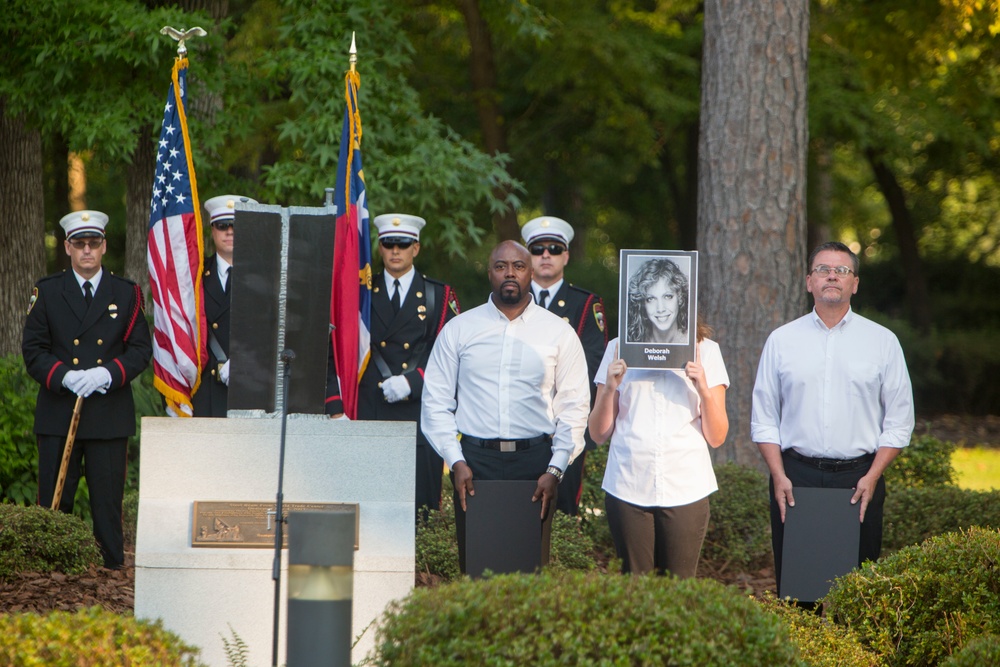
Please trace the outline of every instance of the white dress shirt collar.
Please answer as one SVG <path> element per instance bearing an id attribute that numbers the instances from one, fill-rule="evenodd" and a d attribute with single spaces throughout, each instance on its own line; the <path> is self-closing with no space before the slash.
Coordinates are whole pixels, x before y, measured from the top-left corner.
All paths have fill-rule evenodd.
<path id="1" fill-rule="evenodd" d="M 400 303 L 404 302 L 412 284 L 416 273 L 415 268 L 411 267 L 407 273 L 398 278 L 401 292 L 400 299 Z M 391 300 L 395 291 L 394 282 L 397 279 L 387 272 L 383 272 L 386 284 L 388 298 Z"/>
<path id="2" fill-rule="evenodd" d="M 216 261 L 217 267 L 216 272 L 221 285 L 225 289 L 228 279 L 228 275 L 232 265 L 220 256 L 221 255 L 216 254 Z"/>
<path id="3" fill-rule="evenodd" d="M 103 268 L 99 268 L 96 274 L 92 277 L 88 279 L 81 276 L 73 269 L 73 274 L 79 286 L 82 293 L 87 294 L 83 284 L 89 280 L 92 286 L 92 293 L 96 294 L 98 286 L 101 280 L 103 273 Z"/>

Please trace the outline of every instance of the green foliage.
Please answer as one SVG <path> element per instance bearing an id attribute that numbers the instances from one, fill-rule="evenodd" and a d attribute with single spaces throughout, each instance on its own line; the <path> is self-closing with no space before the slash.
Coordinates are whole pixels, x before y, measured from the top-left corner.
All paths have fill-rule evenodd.
<path id="1" fill-rule="evenodd" d="M 703 557 L 721 564 L 722 571 L 729 565 L 744 566 L 763 566 L 771 556 L 768 486 L 767 477 L 755 470 L 732 463 L 726 463 L 715 467 L 719 490 L 710 496 L 711 516 L 703 548 Z"/>
<path id="2" fill-rule="evenodd" d="M 1000 579 L 997 575 L 997 565 L 1000 561 L 1000 531 L 972 527 L 967 531 L 950 533 L 929 539 L 921 545 L 908 547 L 875 563 L 868 562 L 858 570 L 836 580 L 826 599 L 837 622 L 855 633 L 867 647 L 880 654 L 887 665 L 936 664 L 979 636 L 1000 633 Z"/>
<path id="3" fill-rule="evenodd" d="M 375 665 L 433 665 L 440 667 L 455 665 L 538 666 L 601 664 L 610 665 L 747 665 L 800 665 L 780 620 L 734 590 L 708 580 L 573 573 L 532 575 L 506 575 L 415 590 L 408 598 L 392 604 L 377 637 Z"/>
<path id="4" fill-rule="evenodd" d="M 951 457 L 956 448 L 952 442 L 943 441 L 928 434 L 913 436 L 908 446 L 903 449 L 885 472 L 884 476 L 889 489 L 894 491 L 903 488 L 952 485 L 954 481 L 954 471 L 951 464 Z"/>
<path id="5" fill-rule="evenodd" d="M 607 463 L 609 444 L 602 444 L 587 452 L 584 464 L 584 475 L 579 513 L 582 528 L 597 550 L 609 555 L 615 553 L 613 542 L 605 515 L 605 493 L 602 486 Z"/>
<path id="6" fill-rule="evenodd" d="M 229 627 L 232 639 L 231 641 L 224 636 L 221 635 L 228 667 L 247 667 L 249 658 L 249 648 L 245 642 L 236 632 L 230 624 Z"/>
<path id="7" fill-rule="evenodd" d="M 138 667 L 183 666 L 193 667 L 205 664 L 196 660 L 200 649 L 184 644 L 177 635 L 164 629 L 160 621 L 152 622 L 112 613 L 93 606 L 73 613 L 58 611 L 45 615 L 27 614 L 0 615 L 0 662 L 6 665 L 60 667 L 108 667 L 126 665 Z"/>
<path id="8" fill-rule="evenodd" d="M 550 568 L 557 571 L 565 571 L 576 570 L 587 571 L 595 568 L 594 545 L 588 535 L 582 528 L 581 522 L 577 517 L 573 517 L 557 511 L 553 517 L 552 536 L 550 547 Z"/>
<path id="9" fill-rule="evenodd" d="M 994 635 L 985 635 L 970 641 L 957 652 L 940 663 L 942 667 L 983 667 L 987 665 L 1000 665 L 1000 636 Z"/>
<path id="10" fill-rule="evenodd" d="M 0 579 L 22 572 L 61 572 L 67 574 L 80 574 L 91 566 L 102 562 L 99 550 L 89 527 L 77 517 L 37 506 L 24 507 L 7 503 L 0 503 Z"/>
<path id="11" fill-rule="evenodd" d="M 0 500 L 10 501 L 20 504 L 30 504 L 35 502 L 37 495 L 37 447 L 34 432 L 34 409 L 38 385 L 27 375 L 20 354 L 0 358 Z"/>
<path id="12" fill-rule="evenodd" d="M 981 492 L 961 489 L 953 486 L 923 487 L 888 490 L 884 512 L 883 550 L 888 551 L 919 543 L 930 537 L 975 526 L 1000 528 L 1000 491 Z"/>
<path id="13" fill-rule="evenodd" d="M 126 488 L 123 500 L 123 538 L 125 546 L 136 544 L 139 494 L 138 490 L 133 488 Z"/>
<path id="14" fill-rule="evenodd" d="M 791 642 L 797 647 L 801 657 L 809 667 L 876 667 L 879 663 L 877 656 L 865 650 L 855 635 L 849 630 L 835 624 L 828 618 L 821 617 L 812 610 L 808 610 L 775 597 L 769 592 L 757 600 L 765 610 L 778 616 L 786 624 Z"/>

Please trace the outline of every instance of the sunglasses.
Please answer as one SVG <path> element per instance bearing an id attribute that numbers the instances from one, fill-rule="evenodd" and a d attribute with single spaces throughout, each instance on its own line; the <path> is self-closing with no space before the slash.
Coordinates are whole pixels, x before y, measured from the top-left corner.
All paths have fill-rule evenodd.
<path id="1" fill-rule="evenodd" d="M 563 245 L 554 243 L 548 244 L 532 244 L 529 248 L 531 254 L 535 256 L 542 256 L 547 249 L 551 256 L 552 255 L 561 255 L 566 249 Z"/>
<path id="2" fill-rule="evenodd" d="M 391 250 L 391 249 L 396 248 L 403 250 L 410 248 L 416 241 L 409 239 L 393 239 L 385 238 L 380 240 L 380 244 L 383 248 Z"/>
<path id="3" fill-rule="evenodd" d="M 86 239 L 88 240 L 76 239 L 70 240 L 69 243 L 72 247 L 78 250 L 82 250 L 88 247 L 95 250 L 101 247 L 104 242 L 103 238 L 99 239 Z"/>
<path id="4" fill-rule="evenodd" d="M 220 231 L 225 231 L 234 227 L 233 221 L 220 221 L 211 223 L 213 228 Z"/>

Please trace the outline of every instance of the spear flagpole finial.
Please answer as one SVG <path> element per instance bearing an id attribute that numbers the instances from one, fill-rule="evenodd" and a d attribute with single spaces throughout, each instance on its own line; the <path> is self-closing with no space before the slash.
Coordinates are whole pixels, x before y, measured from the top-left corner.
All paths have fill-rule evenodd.
<path id="1" fill-rule="evenodd" d="M 349 51 L 349 57 L 350 69 L 353 73 L 356 69 L 357 57 L 357 50 L 356 45 L 355 32 L 352 31 L 352 40 L 351 45 Z"/>
<path id="2" fill-rule="evenodd" d="M 183 29 L 179 30 L 169 26 L 164 26 L 160 31 L 161 34 L 167 35 L 178 42 L 177 54 L 179 58 L 185 57 L 187 52 L 185 41 L 193 37 L 202 37 L 208 34 L 202 27 L 195 27 L 187 30 Z"/>

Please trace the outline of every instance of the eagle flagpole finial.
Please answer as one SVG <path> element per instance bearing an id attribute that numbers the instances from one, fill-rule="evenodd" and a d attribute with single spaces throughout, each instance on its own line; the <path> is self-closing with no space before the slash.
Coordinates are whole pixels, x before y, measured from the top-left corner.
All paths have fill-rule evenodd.
<path id="1" fill-rule="evenodd" d="M 169 26 L 164 26 L 160 31 L 161 34 L 167 35 L 178 42 L 177 54 L 179 58 L 185 57 L 187 50 L 185 43 L 186 40 L 192 37 L 202 37 L 208 34 L 202 27 L 196 27 L 185 30 L 184 29 L 178 30 Z"/>

